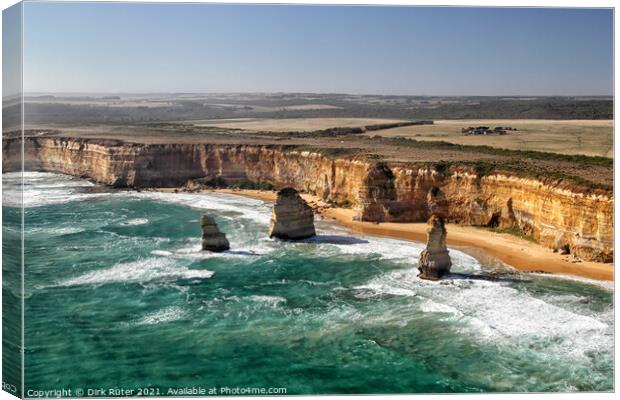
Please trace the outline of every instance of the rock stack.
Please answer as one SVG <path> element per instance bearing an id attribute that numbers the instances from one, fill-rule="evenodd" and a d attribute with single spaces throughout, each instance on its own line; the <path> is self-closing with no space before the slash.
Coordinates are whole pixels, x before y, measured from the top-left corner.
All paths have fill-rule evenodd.
<path id="1" fill-rule="evenodd" d="M 421 254 L 418 266 L 420 273 L 418 276 L 423 279 L 433 280 L 437 280 L 450 271 L 451 262 L 446 245 L 446 231 L 443 218 L 437 215 L 432 215 L 428 221 L 427 234 L 427 245 L 425 250 Z"/>
<path id="2" fill-rule="evenodd" d="M 202 250 L 205 250 L 215 252 L 221 252 L 229 249 L 230 245 L 224 233 L 220 232 L 213 218 L 207 215 L 202 215 L 200 221 L 202 236 Z"/>
<path id="3" fill-rule="evenodd" d="M 278 191 L 276 201 L 273 207 L 269 230 L 269 236 L 289 240 L 297 240 L 315 236 L 314 217 L 312 209 L 301 197 L 295 189 L 288 187 Z"/>

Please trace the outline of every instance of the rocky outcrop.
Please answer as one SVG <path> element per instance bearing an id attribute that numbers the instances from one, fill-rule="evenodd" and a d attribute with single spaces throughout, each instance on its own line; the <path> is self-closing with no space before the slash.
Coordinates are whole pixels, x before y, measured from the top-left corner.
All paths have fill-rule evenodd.
<path id="1" fill-rule="evenodd" d="M 202 250 L 217 252 L 222 252 L 230 249 L 230 245 L 224 233 L 220 232 L 218 227 L 214 219 L 207 215 L 202 215 L 200 219 L 200 223 L 202 235 L 201 234 L 202 242 Z"/>
<path id="2" fill-rule="evenodd" d="M 359 157 L 346 156 L 332 157 L 288 146 L 262 145 L 152 144 L 125 143 L 114 140 L 79 139 L 58 137 L 31 137 L 24 140 L 24 163 L 26 170 L 58 172 L 88 178 L 101 183 L 122 187 L 181 187 L 190 179 L 221 179 L 228 183 L 243 180 L 254 182 L 269 182 L 277 187 L 287 187 L 313 194 L 335 204 L 349 204 L 356 212 L 357 218 L 366 221 L 405 222 L 424 222 L 434 213 L 443 216 L 446 222 L 520 229 L 545 246 L 572 254 L 586 260 L 608 262 L 613 261 L 613 192 L 609 190 L 580 191 L 551 179 L 526 178 L 500 173 L 478 176 L 471 167 L 454 165 L 448 170 L 439 170 L 413 164 L 378 162 Z M 6 138 L 3 142 L 3 171 L 19 170 L 21 145 L 18 139 Z"/>
<path id="3" fill-rule="evenodd" d="M 433 280 L 437 280 L 450 271 L 451 262 L 446 245 L 446 231 L 444 222 L 442 217 L 436 215 L 432 215 L 428 222 L 427 233 L 427 244 L 425 250 L 422 251 L 418 265 L 418 268 L 420 272 L 418 276 L 423 279 Z"/>
<path id="4" fill-rule="evenodd" d="M 274 237 L 289 240 L 298 240 L 310 237 L 315 236 L 314 217 L 312 209 L 298 193 L 295 189 L 288 187 L 278 191 L 276 201 L 273 207 L 269 230 L 269 237 Z"/>

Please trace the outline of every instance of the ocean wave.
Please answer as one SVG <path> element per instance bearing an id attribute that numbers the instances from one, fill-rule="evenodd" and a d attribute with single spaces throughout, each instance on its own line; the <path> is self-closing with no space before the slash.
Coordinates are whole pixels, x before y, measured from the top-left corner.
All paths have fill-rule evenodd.
<path id="1" fill-rule="evenodd" d="M 179 193 L 157 192 L 143 192 L 139 193 L 131 193 L 132 196 L 158 201 L 185 205 L 194 208 L 224 212 L 231 212 L 240 214 L 240 218 L 246 218 L 265 225 L 269 223 L 270 218 L 269 207 L 262 201 L 244 197 L 217 193 Z"/>
<path id="2" fill-rule="evenodd" d="M 465 314 L 491 328 L 500 335 L 504 337 L 519 338 L 526 336 L 543 336 L 552 337 L 560 335 L 566 338 L 605 329 L 608 325 L 592 317 L 581 315 L 549 303 L 513 288 L 500 284 L 483 284 L 475 283 L 470 289 L 454 291 L 449 297 L 446 293 L 442 293 L 444 300 L 448 300 L 447 304 L 460 310 Z"/>
<path id="3" fill-rule="evenodd" d="M 334 248 L 338 249 L 338 253 L 346 255 L 375 255 L 384 259 L 395 260 L 406 260 L 414 263 L 420 256 L 420 254 L 425 247 L 422 243 L 410 242 L 400 240 L 379 238 L 367 236 L 359 236 L 365 239 L 368 243 L 338 244 L 331 244 Z"/>
<path id="4" fill-rule="evenodd" d="M 461 315 L 458 309 L 449 305 L 435 302 L 431 300 L 425 300 L 420 306 L 420 311 L 427 313 L 442 313 L 456 315 Z"/>
<path id="5" fill-rule="evenodd" d="M 155 280 L 168 279 L 207 279 L 212 277 L 214 272 L 206 270 L 201 270 L 191 269 L 179 265 L 174 259 L 166 258 L 150 258 L 131 262 L 117 264 L 109 268 L 92 271 L 82 275 L 61 281 L 57 286 L 99 285 L 116 282 L 147 282 Z"/>
<path id="6" fill-rule="evenodd" d="M 42 233 L 52 236 L 57 236 L 68 235 L 83 232 L 86 230 L 82 228 L 70 226 L 60 227 L 32 227 L 27 224 L 24 230 L 25 235 L 37 234 Z"/>
<path id="7" fill-rule="evenodd" d="M 3 182 L 3 205 L 11 207 L 24 207 L 28 208 L 56 204 L 61 204 L 73 201 L 78 201 L 110 195 L 109 193 L 86 193 L 85 190 L 94 186 L 94 184 L 86 180 L 66 175 L 42 172 L 23 172 L 23 181 L 20 173 L 11 173 L 3 174 L 2 178 Z"/>
<path id="8" fill-rule="evenodd" d="M 84 229 L 83 228 L 73 227 L 61 227 L 59 228 L 52 228 L 47 230 L 47 233 L 62 235 L 65 235 L 79 233 L 84 231 Z"/>
<path id="9" fill-rule="evenodd" d="M 509 345 L 517 345 L 525 341 L 547 340 L 551 342 L 547 350 L 561 357 L 585 357 L 590 352 L 611 346 L 613 323 L 613 315 L 604 313 L 583 315 L 568 304 L 560 306 L 561 302 L 552 298 L 540 299 L 503 281 L 489 281 L 475 277 L 454 279 L 447 278 L 438 282 L 423 280 L 417 277 L 417 268 L 385 272 L 357 288 L 369 288 L 376 294 L 415 293 L 422 301 L 418 306 L 412 303 L 411 307 L 428 314 L 436 314 L 443 320 L 451 320 L 462 334 L 466 334 L 476 341 L 492 341 Z"/>
<path id="10" fill-rule="evenodd" d="M 418 294 L 414 291 L 407 288 L 397 287 L 389 285 L 385 285 L 374 283 L 352 287 L 356 290 L 361 292 L 356 295 L 356 297 L 361 298 L 370 298 L 384 295 L 403 296 L 412 297 Z"/>
<path id="11" fill-rule="evenodd" d="M 135 325 L 153 325 L 175 321 L 182 319 L 187 315 L 187 312 L 181 308 L 177 306 L 171 306 L 148 314 L 133 323 Z"/>
<path id="12" fill-rule="evenodd" d="M 263 304 L 271 308 L 277 308 L 280 304 L 288 302 L 285 298 L 277 296 L 254 295 L 246 297 L 251 301 Z"/>

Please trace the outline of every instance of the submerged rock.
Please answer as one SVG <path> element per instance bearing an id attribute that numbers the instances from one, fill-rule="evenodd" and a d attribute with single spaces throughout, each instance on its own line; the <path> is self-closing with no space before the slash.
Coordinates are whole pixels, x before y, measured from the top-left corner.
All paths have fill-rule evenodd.
<path id="1" fill-rule="evenodd" d="M 418 266 L 420 273 L 418 276 L 423 279 L 437 280 L 450 271 L 451 262 L 446 245 L 446 237 L 447 233 L 445 227 L 443 217 L 436 215 L 432 215 L 428 221 L 427 234 L 427 245 L 425 250 L 421 254 Z"/>
<path id="2" fill-rule="evenodd" d="M 230 245 L 224 233 L 220 232 L 213 218 L 207 215 L 202 215 L 200 221 L 202 236 L 202 250 L 205 250 L 215 252 L 221 252 L 229 249 Z"/>
<path id="3" fill-rule="evenodd" d="M 312 209 L 301 197 L 295 189 L 289 187 L 281 190 L 277 193 L 277 198 L 273 208 L 269 231 L 269 236 L 289 240 L 297 240 L 315 236 L 314 217 Z"/>

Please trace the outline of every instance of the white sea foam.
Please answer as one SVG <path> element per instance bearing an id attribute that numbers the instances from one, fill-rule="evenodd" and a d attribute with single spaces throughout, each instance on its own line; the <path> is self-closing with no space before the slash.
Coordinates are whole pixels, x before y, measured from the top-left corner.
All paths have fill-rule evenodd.
<path id="1" fill-rule="evenodd" d="M 59 228 L 53 228 L 48 230 L 48 233 L 63 235 L 68 234 L 72 234 L 82 232 L 85 230 L 83 228 L 73 227 L 61 227 Z"/>
<path id="2" fill-rule="evenodd" d="M 408 261 L 413 263 L 419 259 L 421 253 L 425 246 L 420 243 L 389 239 L 384 239 L 372 237 L 358 236 L 359 239 L 366 242 L 351 244 L 333 244 L 334 247 L 337 248 L 340 254 L 357 255 L 377 255 L 384 259 Z"/>
<path id="3" fill-rule="evenodd" d="M 132 193 L 132 196 L 158 201 L 180 204 L 199 209 L 216 211 L 221 212 L 232 212 L 241 214 L 243 218 L 247 218 L 263 224 L 268 224 L 270 218 L 269 209 L 265 202 L 244 197 L 217 193 L 175 193 L 153 192 L 142 192 L 140 193 Z"/>
<path id="4" fill-rule="evenodd" d="M 578 335 L 590 331 L 604 330 L 608 325 L 591 317 L 580 315 L 532 296 L 528 294 L 502 284 L 475 282 L 470 289 L 445 291 L 440 296 L 445 303 L 459 310 L 464 314 L 493 329 L 497 334 L 505 337 L 518 338 L 525 336 L 545 336 L 552 337 L 557 335 L 566 336 Z"/>
<path id="5" fill-rule="evenodd" d="M 29 235 L 30 234 L 36 234 L 43 233 L 46 235 L 54 236 L 63 235 L 67 235 L 82 232 L 86 229 L 82 228 L 69 226 L 53 227 L 32 227 L 26 224 L 25 230 L 25 234 Z"/>
<path id="6" fill-rule="evenodd" d="M 252 295 L 248 297 L 249 300 L 263 304 L 271 308 L 275 308 L 279 306 L 280 304 L 285 303 L 286 303 L 287 300 L 285 298 L 277 296 L 254 295 Z"/>
<path id="7" fill-rule="evenodd" d="M 150 221 L 146 218 L 135 218 L 137 219 L 132 219 L 125 221 L 121 222 L 120 225 L 125 226 L 134 226 L 148 224 L 149 222 Z"/>
<path id="8" fill-rule="evenodd" d="M 108 195 L 110 193 L 84 193 L 84 189 L 94 186 L 94 184 L 86 180 L 65 175 L 42 172 L 24 172 L 23 177 L 23 188 L 21 173 L 11 173 L 3 174 L 3 205 L 14 207 L 19 207 L 23 204 L 24 207 L 33 207 L 54 204 L 60 204 L 72 201 L 77 201 L 100 197 Z"/>
<path id="9" fill-rule="evenodd" d="M 186 311 L 179 307 L 175 306 L 171 306 L 146 315 L 142 318 L 136 321 L 134 325 L 152 325 L 174 321 L 182 319 L 187 315 Z"/>
<path id="10" fill-rule="evenodd" d="M 456 315 L 460 315 L 459 310 L 453 307 L 446 304 L 438 303 L 431 300 L 425 300 L 420 306 L 420 310 L 424 312 L 431 313 L 443 313 Z"/>
<path id="11" fill-rule="evenodd" d="M 386 272 L 374 278 L 366 284 L 355 288 L 370 288 L 377 293 L 394 294 L 402 291 L 416 293 L 423 301 L 417 306 L 420 312 L 438 314 L 432 317 L 452 320 L 462 333 L 470 336 L 473 340 L 494 341 L 505 344 L 515 344 L 525 340 L 543 339 L 550 340 L 556 339 L 548 350 L 563 357 L 583 357 L 590 351 L 612 345 L 613 315 L 609 313 L 582 315 L 568 304 L 548 298 L 537 298 L 526 292 L 510 286 L 507 282 L 476 279 L 448 279 L 438 282 L 425 281 L 417 278 L 417 268 Z"/>
<path id="12" fill-rule="evenodd" d="M 60 282 L 58 286 L 93 285 L 99 285 L 114 282 L 146 282 L 163 279 L 208 279 L 214 274 L 213 271 L 192 269 L 179 265 L 173 258 L 151 258 L 130 262 L 117 264 L 109 268 L 92 271 Z"/>
<path id="13" fill-rule="evenodd" d="M 267 239 L 257 242 L 249 244 L 243 241 L 237 241 L 234 236 L 229 238 L 231 245 L 231 250 L 220 252 L 215 252 L 203 251 L 199 238 L 191 238 L 189 241 L 190 245 L 171 250 L 171 255 L 175 257 L 190 259 L 227 258 L 242 258 L 262 256 L 269 254 L 277 249 L 277 245 Z"/>
<path id="14" fill-rule="evenodd" d="M 217 252 L 203 251 L 200 244 L 196 244 L 194 245 L 173 250 L 171 253 L 172 256 L 180 258 L 189 259 L 205 259 L 217 257 L 225 257 L 228 255 L 227 252 Z"/>
<path id="15" fill-rule="evenodd" d="M 152 249 L 151 254 L 161 256 L 169 256 L 173 255 L 173 253 L 169 251 L 161 250 L 153 250 Z"/>
<path id="16" fill-rule="evenodd" d="M 407 296 L 409 297 L 416 296 L 416 292 L 410 289 L 397 287 L 390 285 L 386 285 L 374 283 L 370 283 L 365 285 L 355 286 L 354 289 L 363 291 L 356 296 L 362 298 L 368 298 L 386 294 L 390 295 L 399 296 Z"/>

